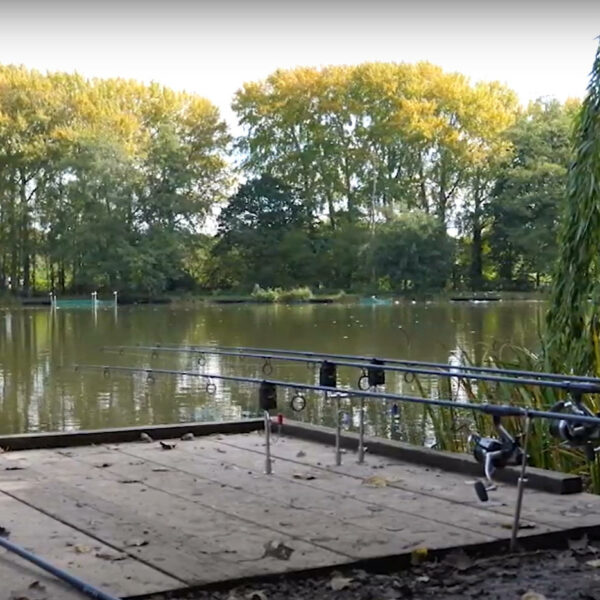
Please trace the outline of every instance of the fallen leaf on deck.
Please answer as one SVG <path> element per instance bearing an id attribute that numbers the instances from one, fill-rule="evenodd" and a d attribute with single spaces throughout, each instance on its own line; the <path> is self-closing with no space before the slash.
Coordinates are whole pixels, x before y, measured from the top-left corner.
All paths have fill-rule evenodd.
<path id="1" fill-rule="evenodd" d="M 35 581 L 26 588 L 27 589 L 16 591 L 12 591 L 10 596 L 9 596 L 8 600 L 49 600 L 49 597 L 47 596 L 46 589 L 39 581 Z"/>
<path id="2" fill-rule="evenodd" d="M 222 449 L 217 447 L 216 450 L 217 452 L 222 453 L 226 453 L 226 451 Z"/>
<path id="3" fill-rule="evenodd" d="M 142 539 L 133 539 L 135 540 L 131 540 L 125 544 L 125 547 L 140 547 L 145 546 L 149 544 L 148 540 Z"/>
<path id="4" fill-rule="evenodd" d="M 114 562 L 123 560 L 127 559 L 127 554 L 116 554 L 105 552 L 98 552 L 94 555 L 98 558 L 109 561 Z"/>
<path id="5" fill-rule="evenodd" d="M 160 445 L 163 450 L 171 450 L 175 448 L 177 444 L 173 443 L 169 443 L 162 441 L 160 441 Z"/>
<path id="6" fill-rule="evenodd" d="M 340 591 L 350 586 L 354 579 L 338 576 L 334 576 L 330 582 L 330 586 L 333 591 Z"/>
<path id="7" fill-rule="evenodd" d="M 146 433 L 142 432 L 144 433 L 141 433 L 140 438 L 141 441 L 147 443 L 151 443 L 154 441 L 152 437 Z"/>
<path id="8" fill-rule="evenodd" d="M 152 471 L 155 472 L 168 472 L 171 470 L 167 468 L 153 468 Z"/>
<path id="9" fill-rule="evenodd" d="M 43 591 L 46 589 L 45 586 L 38 581 L 36 580 L 29 585 L 29 589 L 37 589 L 41 591 Z"/>
<path id="10" fill-rule="evenodd" d="M 16 466 L 11 466 L 9 467 L 5 467 L 5 471 L 13 471 L 24 470 L 24 467 Z"/>
<path id="11" fill-rule="evenodd" d="M 293 476 L 294 479 L 309 480 L 313 480 L 317 478 L 313 475 L 309 473 L 294 473 Z"/>
<path id="12" fill-rule="evenodd" d="M 375 487 L 386 487 L 388 484 L 388 480 L 383 477 L 374 475 L 363 480 L 363 484 Z"/>
<path id="13" fill-rule="evenodd" d="M 84 545 L 75 545 L 74 547 L 74 551 L 79 554 L 82 554 L 91 552 L 92 548 L 89 547 Z"/>
<path id="14" fill-rule="evenodd" d="M 586 561 L 586 563 L 585 564 L 594 568 L 600 568 L 600 559 L 593 559 L 595 560 Z"/>
<path id="15" fill-rule="evenodd" d="M 521 600 L 547 600 L 545 596 L 536 592 L 532 591 L 527 592 L 521 596 Z"/>
<path id="16" fill-rule="evenodd" d="M 101 464 L 95 465 L 96 468 L 107 468 L 113 465 L 110 463 L 103 463 Z"/>
<path id="17" fill-rule="evenodd" d="M 122 479 L 124 480 L 119 480 L 118 483 L 125 484 L 131 484 L 142 483 L 142 481 L 141 480 L 131 479 Z"/>
<path id="18" fill-rule="evenodd" d="M 10 532 L 9 530 L 5 528 L 0 526 L 0 537 L 8 538 L 10 534 Z"/>
<path id="19" fill-rule="evenodd" d="M 182 434 L 181 440 L 184 441 L 193 441 L 195 438 L 193 433 L 190 432 L 183 435 Z"/>
<path id="20" fill-rule="evenodd" d="M 303 451 L 299 451 L 296 455 L 296 457 L 301 458 L 306 456 L 306 453 Z"/>
<path id="21" fill-rule="evenodd" d="M 294 549 L 287 546 L 282 542 L 269 541 L 265 545 L 265 551 L 263 557 L 270 557 L 275 558 L 279 560 L 288 560 L 294 551 Z"/>
<path id="22" fill-rule="evenodd" d="M 532 529 L 536 527 L 536 525 L 531 523 L 520 523 L 519 526 L 519 530 Z M 511 529 L 511 531 L 513 527 L 513 523 L 503 523 L 501 526 L 505 529 Z"/>

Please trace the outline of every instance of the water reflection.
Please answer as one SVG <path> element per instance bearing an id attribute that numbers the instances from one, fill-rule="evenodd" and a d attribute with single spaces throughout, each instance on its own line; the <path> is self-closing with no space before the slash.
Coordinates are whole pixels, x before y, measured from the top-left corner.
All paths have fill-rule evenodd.
<path id="1" fill-rule="evenodd" d="M 464 303 L 422 303 L 391 306 L 218 306 L 194 308 L 150 307 L 5 311 L 0 320 L 0 433 L 85 429 L 159 423 L 234 419 L 257 414 L 257 391 L 254 386 L 216 382 L 215 394 L 207 391 L 206 380 L 196 377 L 157 377 L 153 383 L 143 374 L 76 372 L 69 366 L 75 363 L 129 365 L 201 371 L 207 373 L 265 378 L 262 360 L 208 355 L 205 364 L 198 364 L 198 357 L 184 354 L 106 353 L 101 350 L 104 345 L 164 344 L 252 346 L 380 356 L 456 363 L 464 350 L 481 361 L 487 344 L 510 342 L 535 349 L 542 303 L 515 302 L 472 305 Z M 377 434 L 418 443 L 434 444 L 423 407 L 382 401 L 368 401 L 365 409 L 367 434 Z M 422 379 L 423 391 L 402 374 L 388 374 L 385 390 L 403 394 L 450 395 L 459 402 L 467 399 L 456 378 L 451 378 L 449 387 L 436 378 Z M 288 405 L 293 393 L 279 389 L 279 398 L 284 414 L 315 423 L 334 424 L 336 404 L 330 398 L 326 403 L 316 393 L 307 393 L 307 407 L 302 413 L 295 413 Z M 318 367 L 302 363 L 273 362 L 272 378 L 318 383 Z M 346 429 L 358 428 L 358 399 L 346 398 L 342 400 Z M 360 371 L 339 367 L 340 384 L 356 388 Z"/>

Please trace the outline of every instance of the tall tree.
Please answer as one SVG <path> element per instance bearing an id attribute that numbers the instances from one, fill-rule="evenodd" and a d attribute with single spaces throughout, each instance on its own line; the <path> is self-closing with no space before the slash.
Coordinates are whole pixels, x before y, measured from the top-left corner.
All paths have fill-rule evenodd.
<path id="1" fill-rule="evenodd" d="M 579 106 L 578 102 L 570 101 L 563 105 L 556 101 L 538 101 L 531 104 L 521 115 L 508 134 L 512 150 L 503 165 L 499 168 L 487 213 L 490 221 L 489 230 L 490 256 L 496 267 L 501 285 L 510 286 L 516 278 L 528 285 L 531 278 L 539 286 L 541 279 L 550 277 L 557 254 L 557 239 L 559 223 L 566 196 L 567 173 L 571 156 L 571 134 L 574 115 Z"/>
<path id="2" fill-rule="evenodd" d="M 600 322 L 598 318 L 597 307 L 600 300 L 600 257 L 597 250 L 600 245 L 600 44 L 596 53 L 587 93 L 578 117 L 574 161 L 569 172 L 564 223 L 560 236 L 558 261 L 547 318 L 547 331 L 545 349 L 549 368 L 564 369 L 580 374 L 600 375 Z"/>

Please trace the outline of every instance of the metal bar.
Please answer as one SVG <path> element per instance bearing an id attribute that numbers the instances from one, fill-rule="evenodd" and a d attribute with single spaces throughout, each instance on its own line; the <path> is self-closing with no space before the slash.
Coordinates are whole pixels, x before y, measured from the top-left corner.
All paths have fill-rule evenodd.
<path id="1" fill-rule="evenodd" d="M 34 564 L 40 568 L 48 572 L 57 578 L 67 583 L 87 596 L 96 600 L 119 600 L 119 599 L 95 587 L 59 568 L 53 565 L 42 558 L 15 544 L 0 536 L 0 546 Z"/>
<path id="2" fill-rule="evenodd" d="M 335 439 L 335 462 L 336 466 L 341 466 L 342 462 L 341 457 L 341 424 L 340 397 L 338 393 L 335 396 L 336 424 Z M 327 395 L 327 392 L 324 393 Z"/>
<path id="3" fill-rule="evenodd" d="M 592 381 L 571 380 L 567 375 L 562 380 L 560 374 L 551 374 L 552 378 L 547 377 L 542 373 L 535 373 L 535 378 L 520 376 L 513 377 L 466 372 L 462 373 L 455 373 L 448 371 L 440 371 L 438 366 L 431 368 L 425 368 L 385 364 L 377 364 L 378 368 L 393 372 L 400 372 L 452 378 L 462 378 L 474 380 L 490 381 L 500 383 L 522 384 L 540 387 L 547 387 L 565 390 L 576 390 L 589 393 L 600 393 L 600 379 L 592 379 Z M 322 363 L 321 359 L 308 356 L 294 356 L 285 354 L 255 353 L 250 352 L 242 353 L 224 350 L 217 350 L 213 353 L 250 358 L 257 358 L 269 360 L 279 360 L 291 362 L 312 363 Z M 203 353 L 212 353 L 208 349 L 204 350 L 182 348 L 148 347 L 138 347 L 138 349 L 147 349 L 153 352 L 165 351 L 170 352 Z M 340 360 L 336 361 L 336 365 L 340 366 L 364 369 L 368 367 L 372 359 L 368 359 L 369 363 Z M 386 359 L 377 359 L 385 362 Z M 324 358 L 328 355 L 320 355 Z"/>
<path id="4" fill-rule="evenodd" d="M 452 400 L 438 399 L 431 399 L 387 392 L 374 392 L 366 390 L 327 387 L 318 385 L 278 380 L 266 380 L 270 383 L 283 388 L 310 391 L 324 391 L 335 393 L 342 391 L 356 397 L 368 398 L 384 400 L 388 399 L 418 404 L 477 411 L 487 414 L 508 417 L 524 417 L 528 415 L 534 418 L 539 418 L 596 425 L 600 426 L 600 418 L 573 414 L 529 409 L 515 406 L 486 404 L 464 403 L 458 403 Z M 265 379 L 259 378 L 213 374 L 171 369 L 148 368 L 104 365 L 71 365 L 76 369 L 104 370 L 186 376 L 218 380 L 251 383 L 260 385 Z"/>
<path id="5" fill-rule="evenodd" d="M 491 367 L 460 365 L 423 361 L 412 361 L 403 359 L 371 357 L 365 356 L 344 354 L 322 353 L 281 349 L 250 347 L 204 346 L 125 346 L 105 346 L 103 350 L 150 350 L 170 352 L 207 353 L 235 356 L 249 356 L 254 353 L 256 358 L 270 358 L 283 360 L 282 356 L 295 356 L 307 358 L 325 358 L 371 362 L 375 358 L 389 365 L 400 365 L 420 367 L 429 367 L 446 370 L 456 370 L 478 373 L 503 373 L 507 375 L 537 377 L 550 380 L 600 384 L 600 378 L 583 376 L 567 375 L 524 370 L 506 369 Z M 460 376 L 456 374 L 452 376 Z"/>
<path id="6" fill-rule="evenodd" d="M 358 456 L 358 463 L 362 464 L 364 461 L 364 398 L 361 397 L 360 400 L 359 428 L 359 433 Z"/>
<path id="7" fill-rule="evenodd" d="M 271 420 L 270 415 L 268 411 L 264 411 L 264 417 L 265 439 L 265 473 L 269 475 L 272 473 L 271 450 L 270 446 L 271 430 Z"/>
<path id="8" fill-rule="evenodd" d="M 531 417 L 528 415 L 526 419 L 523 449 L 523 460 L 521 466 L 520 476 L 518 482 L 517 497 L 510 546 L 510 551 L 513 552 L 516 550 L 517 537 L 519 528 L 522 503 L 524 489 L 527 460 L 527 452 L 531 421 Z"/>

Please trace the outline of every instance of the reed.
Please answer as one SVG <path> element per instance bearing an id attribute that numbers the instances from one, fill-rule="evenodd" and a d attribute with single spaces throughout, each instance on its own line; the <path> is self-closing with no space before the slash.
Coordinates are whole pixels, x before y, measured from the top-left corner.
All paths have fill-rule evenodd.
<path id="1" fill-rule="evenodd" d="M 437 381 L 430 379 L 428 385 L 420 378 L 415 379 L 415 386 L 423 397 L 430 397 L 434 391 L 441 397 L 455 399 L 457 403 L 465 400 L 476 403 L 501 404 L 548 411 L 557 400 L 566 398 L 566 393 L 560 390 L 535 386 L 470 380 L 467 375 L 454 378 L 441 378 Z M 579 475 L 583 478 L 587 490 L 600 495 L 600 463 L 598 459 L 590 463 L 581 450 L 562 446 L 560 441 L 550 434 L 548 421 L 534 420 L 531 427 L 528 448 L 529 464 L 536 467 Z M 443 409 L 426 405 L 424 415 L 433 429 L 437 449 L 458 452 L 469 451 L 468 434 L 474 430 L 484 436 L 497 437 L 491 417 L 482 413 Z M 526 349 L 514 346 L 505 346 L 498 348 L 491 347 L 486 350 L 483 365 L 500 368 L 541 371 L 543 359 Z M 523 434 L 524 420 L 517 418 L 508 418 L 502 421 L 509 432 L 517 437 Z M 599 398 L 595 395 L 588 395 L 585 401 L 596 414 L 599 410 Z M 474 364 L 467 352 L 462 352 L 462 362 L 467 365 Z"/>

